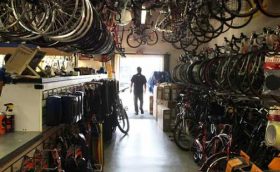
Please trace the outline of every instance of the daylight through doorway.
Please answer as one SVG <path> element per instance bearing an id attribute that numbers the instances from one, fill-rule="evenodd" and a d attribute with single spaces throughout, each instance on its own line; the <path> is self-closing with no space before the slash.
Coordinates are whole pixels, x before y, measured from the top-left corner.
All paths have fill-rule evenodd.
<path id="1" fill-rule="evenodd" d="M 120 89 L 125 88 L 130 86 L 132 76 L 137 73 L 136 68 L 141 66 L 142 70 L 142 74 L 146 77 L 147 81 L 150 79 L 155 71 L 163 71 L 164 64 L 164 60 L 162 55 L 127 55 L 127 57 L 125 58 L 121 58 L 120 61 L 120 74 L 119 72 Z M 139 114 L 138 116 L 135 115 L 134 108 L 133 93 L 130 93 L 129 89 L 125 92 L 121 94 L 121 96 L 124 106 L 128 107 L 127 111 L 130 118 L 148 118 L 153 116 L 149 114 L 149 106 L 150 102 L 149 97 L 153 95 L 150 93 L 148 88 L 149 86 L 147 82 L 147 90 L 145 94 L 144 95 L 144 101 L 143 108 L 145 113 L 143 115 Z"/>

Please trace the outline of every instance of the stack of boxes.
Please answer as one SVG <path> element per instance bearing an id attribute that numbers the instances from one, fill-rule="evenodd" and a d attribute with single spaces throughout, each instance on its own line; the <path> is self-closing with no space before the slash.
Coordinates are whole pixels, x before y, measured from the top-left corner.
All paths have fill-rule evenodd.
<path id="1" fill-rule="evenodd" d="M 154 89 L 153 104 L 153 114 L 156 118 L 158 124 L 161 129 L 166 132 L 171 131 L 172 127 L 172 122 L 176 117 L 176 104 L 177 104 L 176 100 L 182 88 L 175 84 L 167 83 L 162 83 L 157 86 L 156 85 Z"/>
<path id="2" fill-rule="evenodd" d="M 150 96 L 149 99 L 149 112 L 151 116 L 153 113 L 153 96 Z"/>

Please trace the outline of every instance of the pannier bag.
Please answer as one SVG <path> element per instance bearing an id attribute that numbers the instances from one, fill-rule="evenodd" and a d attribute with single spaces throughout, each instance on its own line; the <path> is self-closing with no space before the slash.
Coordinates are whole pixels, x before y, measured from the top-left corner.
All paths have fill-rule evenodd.
<path id="1" fill-rule="evenodd" d="M 78 115 L 79 117 L 77 118 L 82 119 L 83 114 L 84 114 L 83 110 L 84 96 L 84 92 L 80 91 L 76 91 L 73 95 L 77 96 L 78 98 Z"/>
<path id="2" fill-rule="evenodd" d="M 76 122 L 79 113 L 78 109 L 78 101 L 79 101 L 77 96 L 73 95 L 66 95 L 62 96 L 62 105 L 63 113 L 62 122 L 66 124 L 71 124 Z"/>
<path id="3" fill-rule="evenodd" d="M 55 126 L 60 124 L 62 120 L 62 101 L 60 96 L 49 96 L 46 101 L 46 125 L 51 126 Z"/>

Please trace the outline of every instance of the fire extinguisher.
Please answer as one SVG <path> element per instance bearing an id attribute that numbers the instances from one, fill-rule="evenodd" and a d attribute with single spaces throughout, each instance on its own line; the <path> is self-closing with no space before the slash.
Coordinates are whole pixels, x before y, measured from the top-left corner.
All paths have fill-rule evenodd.
<path id="1" fill-rule="evenodd" d="M 12 103 L 8 103 L 3 105 L 6 106 L 6 113 L 5 111 L 6 115 L 5 113 L 6 117 L 5 122 L 6 133 L 13 132 L 14 132 L 15 126 L 15 116 L 13 112 L 13 110 L 14 104 Z"/>

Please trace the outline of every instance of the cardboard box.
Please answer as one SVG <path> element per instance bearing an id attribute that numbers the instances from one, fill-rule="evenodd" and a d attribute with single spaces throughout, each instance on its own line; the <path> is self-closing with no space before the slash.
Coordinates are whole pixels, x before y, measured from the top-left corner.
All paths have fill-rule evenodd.
<path id="1" fill-rule="evenodd" d="M 164 93 L 163 96 L 162 100 L 163 99 L 168 101 L 171 100 L 171 95 L 169 91 L 168 93 Z"/>
<path id="2" fill-rule="evenodd" d="M 157 86 L 154 86 L 153 94 L 154 98 L 161 99 L 163 98 L 164 87 L 160 85 L 155 85 Z"/>
<path id="3" fill-rule="evenodd" d="M 157 117 L 157 86 L 154 87 L 153 103 L 153 115 L 156 119 Z"/>
<path id="4" fill-rule="evenodd" d="M 171 94 L 170 98 L 172 101 L 176 101 L 178 96 L 180 92 L 180 90 L 176 88 L 172 88 L 171 90 Z"/>
<path id="5" fill-rule="evenodd" d="M 164 106 L 160 105 L 158 105 L 158 120 L 157 122 L 159 127 L 165 132 L 167 132 L 171 130 L 171 117 L 170 119 L 171 115 L 171 110 L 168 108 Z"/>
<path id="6" fill-rule="evenodd" d="M 4 82 L 2 81 L 0 81 L 0 96 L 1 96 L 2 91 L 4 84 Z"/>
<path id="7" fill-rule="evenodd" d="M 149 101 L 149 112 L 152 116 L 153 112 L 153 103 L 154 99 L 153 101 L 153 96 L 150 96 L 149 99 L 150 103 Z"/>
<path id="8" fill-rule="evenodd" d="M 158 98 L 157 103 L 158 105 L 162 105 L 171 109 L 172 109 L 176 108 L 177 102 L 176 101 L 172 101 L 159 99 Z"/>
<path id="9" fill-rule="evenodd" d="M 171 109 L 171 117 L 172 121 L 174 119 L 176 119 L 177 113 L 176 108 L 172 108 L 174 109 Z"/>
<path id="10" fill-rule="evenodd" d="M 177 100 L 178 95 L 181 91 L 182 90 L 182 86 L 176 84 L 170 83 L 162 83 L 157 86 L 163 89 L 161 95 L 162 93 L 162 96 L 158 96 L 158 99 L 170 100 L 175 101 Z"/>
<path id="11" fill-rule="evenodd" d="M 155 103 L 153 103 L 153 115 L 157 120 L 157 104 Z"/>
<path id="12" fill-rule="evenodd" d="M 155 97 L 158 99 L 162 99 L 163 97 L 163 87 L 157 87 L 156 92 L 157 96 Z"/>
<path id="13" fill-rule="evenodd" d="M 157 117 L 157 94 L 158 96 L 157 92 L 158 93 L 157 89 L 158 91 L 158 86 L 154 86 L 153 99 L 153 115 L 156 119 Z"/>

